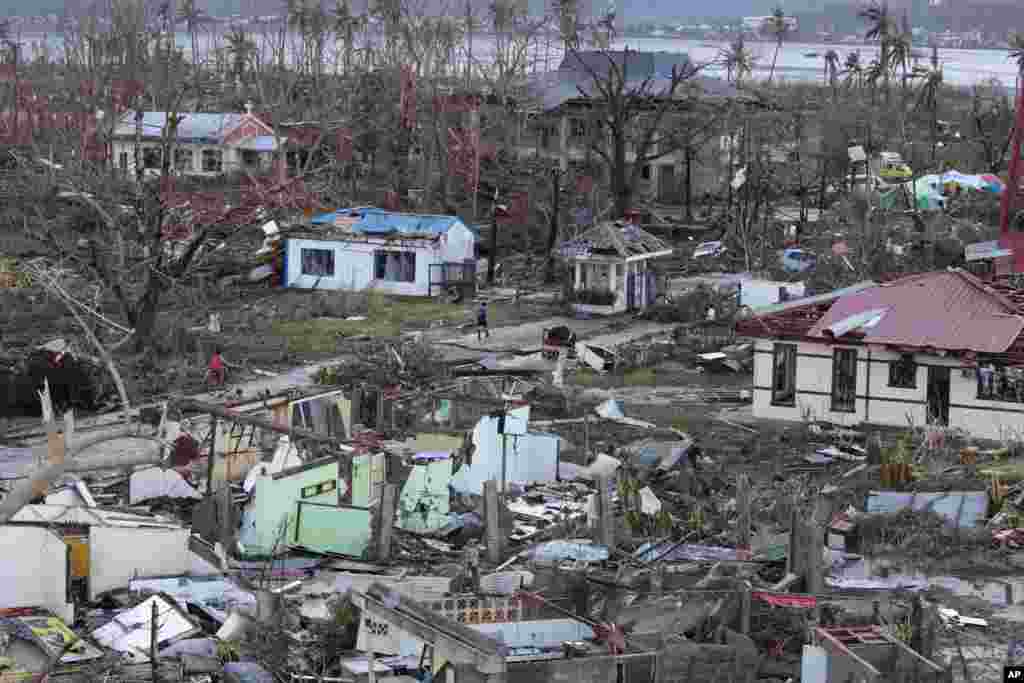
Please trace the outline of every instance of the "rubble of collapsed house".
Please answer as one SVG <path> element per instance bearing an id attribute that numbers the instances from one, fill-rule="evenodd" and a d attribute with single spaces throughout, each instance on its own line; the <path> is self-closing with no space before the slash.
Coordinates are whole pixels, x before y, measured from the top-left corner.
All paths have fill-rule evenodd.
<path id="1" fill-rule="evenodd" d="M 0 448 L 6 458 L 27 458 L 26 469 L 5 474 L 0 531 L 11 553 L 0 601 L 0 676 L 3 680 L 330 681 L 489 680 L 701 681 L 775 679 L 830 683 L 854 681 L 952 681 L 961 665 L 952 643 L 990 629 L 988 620 L 931 595 L 932 576 L 885 559 L 896 548 L 936 557 L 953 548 L 973 547 L 979 554 L 1006 553 L 1023 545 L 1024 484 L 1009 484 L 1019 446 L 974 442 L 953 430 L 923 427 L 875 433 L 811 420 L 774 431 L 721 416 L 684 432 L 632 417 L 624 403 L 608 398 L 566 410 L 567 398 L 532 372 L 502 372 L 487 361 L 454 368 L 443 382 L 376 386 L 342 370 L 296 391 L 226 404 L 176 399 L 127 428 L 128 436 L 161 444 L 147 464 L 67 468 L 43 487 L 31 472 L 67 464 L 85 433 L 45 408 L 43 441 Z M 665 350 L 658 342 L 615 349 L 615 362 L 642 365 Z M 731 361 L 748 357 L 750 343 L 727 336 Z M 688 340 L 717 339 L 717 328 L 682 332 L 672 343 Z M 34 487 L 24 506 L 7 505 L 26 481 Z M 575 348 L 575 362 L 589 364 L 585 341 Z M 695 365 L 711 363 L 691 350 Z"/>

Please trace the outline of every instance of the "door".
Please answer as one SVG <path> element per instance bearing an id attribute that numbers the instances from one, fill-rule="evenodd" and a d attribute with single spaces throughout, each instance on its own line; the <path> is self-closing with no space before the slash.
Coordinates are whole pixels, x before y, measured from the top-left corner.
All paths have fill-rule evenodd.
<path id="1" fill-rule="evenodd" d="M 950 393 L 950 369 L 946 367 L 929 366 L 927 376 L 927 419 L 929 423 L 935 424 L 948 425 L 949 421 Z"/>
<path id="2" fill-rule="evenodd" d="M 637 308 L 636 301 L 636 274 L 633 272 L 629 272 L 626 276 L 626 292 L 627 308 L 630 310 Z M 629 268 L 628 263 L 626 268 Z"/>
<path id="3" fill-rule="evenodd" d="M 663 164 L 658 167 L 658 197 L 660 202 L 670 204 L 674 204 L 677 200 L 677 196 L 675 172 L 675 166 L 671 164 Z"/>

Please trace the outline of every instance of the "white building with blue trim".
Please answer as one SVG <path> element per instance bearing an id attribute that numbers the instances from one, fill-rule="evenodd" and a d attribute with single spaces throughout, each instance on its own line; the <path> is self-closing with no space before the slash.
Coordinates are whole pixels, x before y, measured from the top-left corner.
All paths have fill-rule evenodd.
<path id="1" fill-rule="evenodd" d="M 475 281 L 476 235 L 458 217 L 397 213 L 371 207 L 341 209 L 314 217 L 308 230 L 291 229 L 285 243 L 284 284 L 291 288 L 338 290 L 362 290 L 371 288 L 389 294 L 413 296 L 439 296 L 453 289 L 473 288 Z"/>

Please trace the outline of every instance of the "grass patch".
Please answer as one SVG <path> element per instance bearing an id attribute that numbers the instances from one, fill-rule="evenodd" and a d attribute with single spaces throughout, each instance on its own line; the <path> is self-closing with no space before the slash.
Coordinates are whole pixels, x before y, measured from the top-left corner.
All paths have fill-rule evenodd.
<path id="1" fill-rule="evenodd" d="M 656 382 L 656 375 L 654 370 L 650 368 L 638 368 L 626 372 L 623 376 L 623 382 L 624 386 L 641 386 L 654 385 Z"/>
<path id="2" fill-rule="evenodd" d="M 600 375 L 593 371 L 585 368 L 581 368 L 576 371 L 573 376 L 573 383 L 585 387 L 592 387 L 598 384 L 600 380 Z"/>
<path id="3" fill-rule="evenodd" d="M 435 302 L 427 298 L 399 296 L 388 296 L 378 293 L 372 293 L 369 298 L 366 320 L 356 321 L 327 318 L 315 318 L 310 320 L 274 322 L 271 329 L 274 335 L 285 338 L 289 352 L 331 353 L 336 351 L 338 338 L 351 336 L 392 337 L 399 335 L 403 327 L 428 326 L 432 321 L 460 322 L 466 319 L 466 309 L 461 306 Z"/>

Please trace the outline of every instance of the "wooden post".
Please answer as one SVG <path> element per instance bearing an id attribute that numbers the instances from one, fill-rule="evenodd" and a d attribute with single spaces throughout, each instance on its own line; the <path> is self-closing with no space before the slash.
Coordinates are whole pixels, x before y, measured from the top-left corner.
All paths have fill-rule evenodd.
<path id="1" fill-rule="evenodd" d="M 806 584 L 806 590 L 810 595 L 819 596 L 823 593 L 823 531 L 815 519 L 807 521 L 806 528 L 807 553 L 806 558 L 807 563 Z M 816 605 L 813 612 L 815 624 L 820 623 L 821 615 L 820 601 L 816 601 Z"/>
<path id="2" fill-rule="evenodd" d="M 377 407 L 376 424 L 375 428 L 377 432 L 382 432 L 385 426 L 384 409 L 384 394 L 382 390 L 378 389 L 377 394 Z"/>
<path id="3" fill-rule="evenodd" d="M 216 417 L 212 415 L 210 417 L 211 424 L 210 439 L 210 443 L 207 468 L 207 483 L 206 492 L 208 496 L 213 493 L 213 481 L 217 435 L 218 421 Z"/>
<path id="4" fill-rule="evenodd" d="M 158 635 L 159 627 L 159 612 L 158 603 L 155 598 L 151 605 L 151 625 L 150 648 L 150 653 L 152 677 L 152 681 L 158 681 L 158 645 L 159 639 Z"/>
<path id="5" fill-rule="evenodd" d="M 610 548 L 614 548 L 614 517 L 611 500 L 610 488 L 611 480 L 608 476 L 598 476 L 597 481 L 598 492 L 596 497 L 598 522 L 597 527 L 597 542 Z"/>
<path id="6" fill-rule="evenodd" d="M 219 490 L 220 496 L 216 507 L 219 519 L 220 531 L 220 542 L 225 551 L 232 546 L 234 533 L 231 515 L 233 508 L 232 492 L 229 482 L 223 482 L 223 486 Z"/>
<path id="7" fill-rule="evenodd" d="M 498 488 L 497 482 L 493 480 L 484 482 L 484 509 L 488 560 L 494 563 L 500 563 L 502 555 L 502 545 Z"/>
<path id="8" fill-rule="evenodd" d="M 750 498 L 751 490 L 749 477 L 745 474 L 739 474 L 737 480 L 737 497 L 736 495 L 738 517 L 737 528 L 737 548 L 749 551 L 751 548 L 751 502 Z"/>
<path id="9" fill-rule="evenodd" d="M 379 504 L 380 508 L 378 516 L 379 524 L 376 535 L 377 541 L 376 557 L 378 561 L 386 562 L 390 560 L 391 554 L 391 542 L 394 523 L 397 494 L 397 484 L 384 484 Z"/>
<path id="10" fill-rule="evenodd" d="M 745 635 L 750 633 L 752 607 L 751 603 L 752 597 L 752 588 L 750 582 L 744 582 L 744 586 L 741 595 L 741 607 L 740 630 Z"/>
<path id="11" fill-rule="evenodd" d="M 800 575 L 799 569 L 802 564 L 799 559 L 802 546 L 800 539 L 800 531 L 799 519 L 795 500 L 791 501 L 790 522 L 790 534 L 787 557 L 786 572 Z"/>

